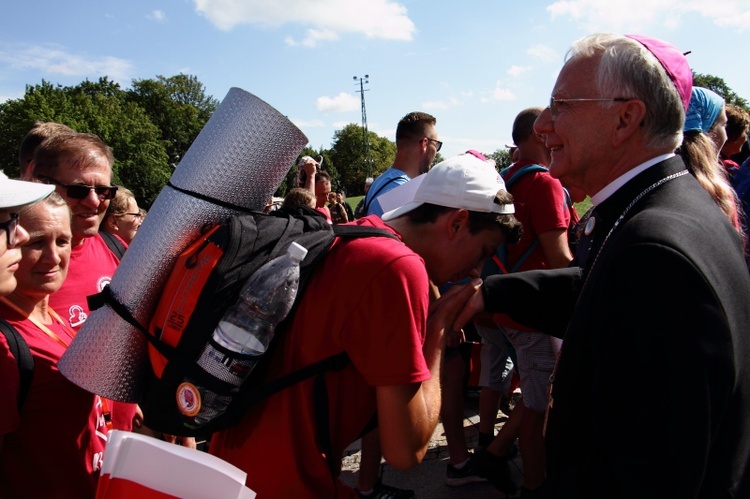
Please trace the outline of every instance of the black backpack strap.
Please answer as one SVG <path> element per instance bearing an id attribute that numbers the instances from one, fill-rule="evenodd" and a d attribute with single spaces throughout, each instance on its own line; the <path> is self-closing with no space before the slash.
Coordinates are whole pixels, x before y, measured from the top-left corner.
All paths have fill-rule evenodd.
<path id="1" fill-rule="evenodd" d="M 343 224 L 337 224 L 332 226 L 333 231 L 336 237 L 350 238 L 375 237 L 389 237 L 400 241 L 399 237 L 389 231 L 375 227 Z"/>
<path id="2" fill-rule="evenodd" d="M 349 364 L 349 358 L 345 351 L 323 359 L 279 378 L 250 391 L 246 392 L 242 395 L 242 402 L 244 407 L 248 408 L 256 404 L 271 395 L 311 377 L 330 371 L 336 371 L 341 370 Z"/>
<path id="3" fill-rule="evenodd" d="M 341 457 L 334 455 L 330 431 L 329 397 L 325 378 L 325 374 L 321 372 L 316 377 L 314 381 L 314 413 L 316 432 L 316 438 L 321 452 L 325 459 L 331 474 L 335 476 Z"/>
<path id="4" fill-rule="evenodd" d="M 110 285 L 106 285 L 101 292 L 87 297 L 89 309 L 93 311 L 104 305 L 108 305 L 124 320 L 141 332 L 150 343 L 163 355 L 171 360 L 176 359 L 175 348 L 163 343 L 156 338 L 142 325 L 134 318 L 129 309 L 116 298 L 111 290 Z"/>
<path id="5" fill-rule="evenodd" d="M 126 249 L 124 245 L 117 237 L 110 233 L 105 231 L 100 231 L 99 233 L 106 244 L 112 253 L 121 261 Z"/>
<path id="6" fill-rule="evenodd" d="M 338 371 L 344 369 L 349 363 L 349 358 L 346 352 L 340 352 L 295 371 L 270 382 L 256 389 L 246 392 L 242 396 L 242 403 L 245 409 L 249 408 L 269 396 L 309 378 L 315 377 L 314 386 L 314 412 L 316 431 L 316 437 L 320 448 L 332 473 L 339 467 L 337 461 L 341 458 L 334 455 L 329 426 L 329 402 L 327 386 L 325 382 L 325 372 L 330 371 Z"/>
<path id="7" fill-rule="evenodd" d="M 211 197 L 198 192 L 182 188 L 175 185 L 170 181 L 168 181 L 167 186 L 179 192 L 204 201 L 229 209 L 247 213 L 251 213 L 256 211 L 243 206 L 238 205 Z"/>
<path id="8" fill-rule="evenodd" d="M 18 364 L 20 384 L 19 385 L 19 393 L 17 403 L 19 412 L 29 391 L 34 370 L 34 361 L 27 343 L 17 330 L 0 317 L 0 330 L 6 337 L 11 353 L 16 360 Z"/>

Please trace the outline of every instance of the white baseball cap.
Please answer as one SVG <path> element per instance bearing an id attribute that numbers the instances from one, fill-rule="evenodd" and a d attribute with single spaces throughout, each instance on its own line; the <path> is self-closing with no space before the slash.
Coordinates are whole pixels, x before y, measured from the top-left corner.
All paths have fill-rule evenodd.
<path id="1" fill-rule="evenodd" d="M 46 197 L 55 189 L 54 185 L 45 184 L 20 180 L 10 180 L 5 173 L 0 170 L 0 209 L 6 209 L 18 207 L 30 204 Z"/>
<path id="2" fill-rule="evenodd" d="M 499 191 L 505 190 L 505 183 L 493 166 L 471 154 L 463 154 L 448 159 L 436 165 L 426 173 L 392 190 L 392 192 L 398 189 L 412 190 L 411 200 L 399 207 L 383 214 L 382 219 L 388 221 L 403 215 L 426 203 L 447 207 L 485 213 L 511 214 L 515 212 L 513 203 L 499 204 L 496 197 Z M 415 189 L 414 182 L 419 182 Z"/>

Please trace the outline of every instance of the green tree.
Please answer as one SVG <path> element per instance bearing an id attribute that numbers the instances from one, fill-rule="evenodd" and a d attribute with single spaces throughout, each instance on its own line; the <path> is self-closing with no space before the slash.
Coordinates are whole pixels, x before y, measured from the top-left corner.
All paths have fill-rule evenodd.
<path id="1" fill-rule="evenodd" d="M 693 85 L 710 89 L 723 97 L 726 103 L 736 105 L 750 112 L 750 108 L 747 100 L 741 97 L 732 90 L 729 87 L 722 78 L 716 76 L 697 73 L 693 73 Z"/>
<path id="2" fill-rule="evenodd" d="M 354 196 L 364 193 L 364 183 L 367 173 L 367 165 L 364 157 L 362 143 L 363 131 L 360 125 L 352 123 L 335 132 L 330 156 L 338 171 L 341 185 L 349 195 Z M 372 161 L 371 170 L 374 178 L 392 165 L 396 154 L 396 147 L 395 143 L 372 132 L 368 132 Z"/>
<path id="3" fill-rule="evenodd" d="M 126 91 L 126 98 L 145 110 L 150 119 L 158 128 L 169 158 L 169 163 L 176 166 L 195 139 L 218 105 L 218 101 L 206 94 L 204 85 L 194 76 L 180 74 L 167 78 L 161 75 L 154 79 L 133 80 L 133 89 Z"/>
<path id="4" fill-rule="evenodd" d="M 499 171 L 511 165 L 510 153 L 508 149 L 496 149 L 493 153 L 489 154 L 485 154 L 486 157 L 495 161 L 497 171 Z"/>
<path id="5" fill-rule="evenodd" d="M 19 175 L 18 150 L 22 139 L 35 121 L 52 121 L 65 124 L 79 132 L 96 134 L 112 148 L 116 159 L 113 170 L 115 182 L 124 185 L 133 190 L 140 205 L 148 208 L 171 176 L 174 167 L 185 153 L 216 107 L 218 101 L 206 95 L 202 84 L 193 76 L 180 75 L 170 78 L 159 77 L 155 80 L 140 80 L 134 84 L 138 90 L 122 90 L 118 84 L 104 77 L 95 82 L 87 80 L 75 86 L 66 87 L 43 81 L 38 85 L 27 85 L 25 95 L 21 98 L 0 103 L 0 159 L 7 174 L 12 177 Z"/>

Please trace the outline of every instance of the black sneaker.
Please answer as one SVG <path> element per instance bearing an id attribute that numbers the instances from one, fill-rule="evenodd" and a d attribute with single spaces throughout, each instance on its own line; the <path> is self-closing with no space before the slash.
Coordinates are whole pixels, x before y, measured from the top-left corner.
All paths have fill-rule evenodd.
<path id="1" fill-rule="evenodd" d="M 362 494 L 358 489 L 357 492 L 360 498 L 377 499 L 411 499 L 415 498 L 415 494 L 413 490 L 401 489 L 383 484 L 381 480 L 378 480 L 370 494 L 366 495 Z"/>
<path id="2" fill-rule="evenodd" d="M 455 467 L 449 462 L 447 466 L 447 470 L 445 484 L 452 487 L 461 486 L 472 483 L 482 482 L 486 482 L 487 478 L 479 475 L 476 470 L 475 459 L 475 455 L 471 454 L 468 461 L 462 468 L 459 469 Z"/>
<path id="3" fill-rule="evenodd" d="M 483 477 L 504 494 L 509 495 L 515 494 L 517 490 L 517 486 L 510 476 L 510 469 L 507 458 L 496 456 L 484 449 L 476 452 L 474 466 L 477 474 Z"/>

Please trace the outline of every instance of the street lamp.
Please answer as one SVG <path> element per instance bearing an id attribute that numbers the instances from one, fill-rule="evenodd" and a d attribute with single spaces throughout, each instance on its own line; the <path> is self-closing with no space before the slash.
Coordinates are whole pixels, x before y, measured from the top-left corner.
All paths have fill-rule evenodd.
<path id="1" fill-rule="evenodd" d="M 364 77 L 353 76 L 354 83 L 359 82 L 359 92 L 361 95 L 361 114 L 363 134 L 363 155 L 365 163 L 366 174 L 366 178 L 372 176 L 372 159 L 370 153 L 369 135 L 368 130 L 366 113 L 365 98 L 364 92 L 368 90 L 364 88 L 364 84 L 369 84 L 369 75 L 364 75 Z"/>

